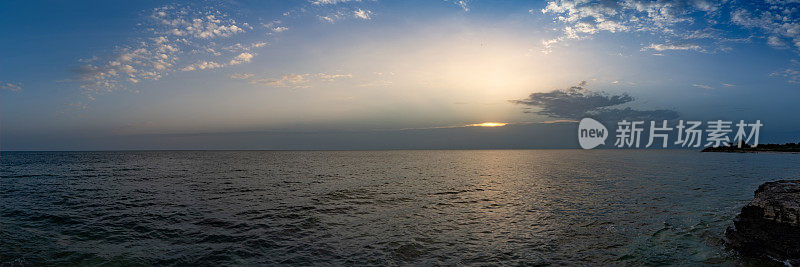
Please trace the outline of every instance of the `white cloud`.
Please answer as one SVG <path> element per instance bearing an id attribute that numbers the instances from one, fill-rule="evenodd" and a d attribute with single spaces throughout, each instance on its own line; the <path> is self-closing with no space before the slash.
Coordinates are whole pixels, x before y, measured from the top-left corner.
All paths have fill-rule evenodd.
<path id="1" fill-rule="evenodd" d="M 368 10 L 356 9 L 358 10 L 354 10 L 354 15 L 357 19 L 358 18 L 366 20 L 370 20 L 371 19 L 370 14 L 371 16 L 372 12 Z"/>
<path id="2" fill-rule="evenodd" d="M 175 8 L 167 7 L 157 9 L 151 17 L 159 22 L 164 26 L 169 26 L 161 32 L 177 36 L 191 36 L 205 39 L 219 37 L 227 37 L 237 33 L 245 32 L 243 28 L 236 24 L 235 20 L 227 18 L 227 17 L 218 13 L 218 15 L 213 14 L 201 15 L 207 13 L 201 12 L 195 12 L 183 10 L 179 12 L 171 12 Z"/>
<path id="3" fill-rule="evenodd" d="M 274 79 L 254 79 L 249 82 L 252 84 L 269 86 L 282 87 L 286 87 L 303 88 L 308 87 L 308 81 L 306 78 L 309 74 L 286 74 L 280 77 L 282 78 Z"/>
<path id="4" fill-rule="evenodd" d="M 335 17 L 327 16 L 318 16 L 320 20 L 330 23 L 333 23 L 335 21 Z"/>
<path id="5" fill-rule="evenodd" d="M 339 11 L 331 13 L 328 14 L 324 16 L 318 15 L 317 17 L 323 22 L 330 23 L 334 23 L 337 21 L 344 19 L 349 16 L 348 14 L 341 10 L 339 10 Z"/>
<path id="6" fill-rule="evenodd" d="M 652 44 L 652 42 L 649 46 L 642 48 L 642 51 L 650 50 L 659 51 L 675 50 L 684 51 L 690 51 L 688 50 L 697 51 L 705 51 L 699 45 L 691 44 L 683 44 L 679 45 L 669 44 Z"/>
<path id="7" fill-rule="evenodd" d="M 79 75 L 84 94 L 91 99 L 95 95 L 123 89 L 146 80 L 157 80 L 176 71 L 187 71 L 215 69 L 251 61 L 255 54 L 249 51 L 253 49 L 266 46 L 267 42 L 256 42 L 249 44 L 231 44 L 225 41 L 235 35 L 244 33 L 249 29 L 254 29 L 248 23 L 238 21 L 216 8 L 195 9 L 187 7 L 166 6 L 153 9 L 139 25 L 146 35 L 127 44 L 120 44 L 115 52 L 105 58 L 96 56 L 89 60 L 81 60 L 85 65 L 73 70 Z"/>
<path id="8" fill-rule="evenodd" d="M 705 89 L 713 89 L 713 87 L 707 85 L 701 84 L 692 84 L 692 86 Z"/>
<path id="9" fill-rule="evenodd" d="M 357 86 L 361 87 L 384 87 L 392 85 L 394 83 L 390 80 L 385 80 L 381 79 L 383 80 L 378 80 L 366 82 L 362 83 Z"/>
<path id="10" fill-rule="evenodd" d="M 788 68 L 787 69 L 780 71 L 775 72 L 770 75 L 773 76 L 781 76 L 787 78 L 788 78 L 787 82 L 794 83 L 800 83 L 800 70 L 796 69 Z"/>
<path id="11" fill-rule="evenodd" d="M 249 63 L 254 56 L 253 54 L 245 52 L 246 53 L 242 53 L 233 58 L 229 63 L 231 65 L 235 65 L 243 63 Z"/>
<path id="12" fill-rule="evenodd" d="M 246 80 L 254 76 L 254 74 L 245 73 L 245 74 L 234 73 L 229 76 L 229 78 L 239 80 Z"/>
<path id="13" fill-rule="evenodd" d="M 691 1 L 673 0 L 652 1 L 646 0 L 603 1 L 567 0 L 549 0 L 540 13 L 552 16 L 554 20 L 559 26 L 559 35 L 555 37 L 542 42 L 542 52 L 549 53 L 555 45 L 570 40 L 578 40 L 590 38 L 594 35 L 603 32 L 613 33 L 626 32 L 642 32 L 649 33 L 654 37 L 663 41 L 678 39 L 702 39 L 714 45 L 710 51 L 722 51 L 728 48 L 723 43 L 741 41 L 723 36 L 713 26 L 720 23 L 721 11 L 723 6 L 731 4 L 726 1 L 695 0 Z M 704 49 L 689 49 L 700 52 L 709 52 Z M 706 47 L 712 47 L 709 43 Z"/>
<path id="14" fill-rule="evenodd" d="M 776 36 L 769 36 L 767 40 L 767 44 L 771 46 L 776 48 L 783 49 L 788 48 L 788 46 L 786 42 L 785 42 L 780 38 Z"/>
<path id="15" fill-rule="evenodd" d="M 17 83 L 5 82 L 0 81 L 0 89 L 12 91 L 18 91 L 22 90 L 22 85 L 21 83 Z"/>
<path id="16" fill-rule="evenodd" d="M 354 76 L 351 74 L 337 74 L 323 73 L 311 74 L 305 73 L 307 74 L 285 74 L 278 78 L 263 78 L 255 77 L 255 75 L 249 74 L 234 74 L 229 77 L 233 79 L 249 80 L 249 84 L 277 87 L 308 88 L 313 84 L 328 83 L 343 79 L 349 79 Z"/>
<path id="17" fill-rule="evenodd" d="M 222 48 L 223 50 L 228 51 L 233 53 L 237 53 L 250 51 L 255 48 L 259 48 L 264 47 L 268 45 L 266 42 L 257 42 L 248 45 L 244 45 L 240 43 L 238 43 Z"/>
<path id="18" fill-rule="evenodd" d="M 470 10 L 470 8 L 468 3 L 467 1 L 469 0 L 457 0 L 453 2 L 458 6 L 465 12 L 469 12 Z"/>
<path id="19" fill-rule="evenodd" d="M 800 19 L 795 11 L 799 8 L 786 3 L 776 3 L 770 7 L 769 10 L 762 10 L 756 15 L 745 9 L 738 9 L 731 13 L 731 20 L 734 24 L 742 26 L 746 28 L 755 29 L 762 31 L 768 35 L 767 39 L 767 43 L 771 46 L 779 48 L 785 48 L 789 46 L 783 40 L 784 38 L 792 40 L 796 48 L 800 51 Z"/>
<path id="20" fill-rule="evenodd" d="M 317 5 L 333 5 L 341 3 L 354 2 L 361 2 L 361 0 L 316 0 L 312 2 L 312 4 Z"/>
<path id="21" fill-rule="evenodd" d="M 319 73 L 318 72 L 317 77 L 323 80 L 329 81 L 333 81 L 337 79 L 347 78 L 351 78 L 354 76 L 351 74 L 333 74 Z"/>
<path id="22" fill-rule="evenodd" d="M 183 71 L 190 71 L 199 70 L 214 69 L 224 67 L 224 65 L 216 62 L 210 61 L 202 61 L 197 63 L 189 65 L 181 69 Z"/>
<path id="23" fill-rule="evenodd" d="M 276 33 L 278 33 L 283 32 L 289 30 L 289 28 L 284 26 L 278 26 L 271 29 L 271 30 Z"/>

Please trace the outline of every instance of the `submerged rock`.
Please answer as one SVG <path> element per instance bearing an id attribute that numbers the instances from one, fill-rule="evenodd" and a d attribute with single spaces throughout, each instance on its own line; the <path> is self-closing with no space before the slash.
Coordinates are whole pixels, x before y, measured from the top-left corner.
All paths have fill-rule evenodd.
<path id="1" fill-rule="evenodd" d="M 800 263 L 800 180 L 781 181 L 763 183 L 755 192 L 754 199 L 744 207 L 734 221 L 734 226 L 727 229 L 726 234 L 729 246 L 743 254 L 751 256 L 771 258 L 796 266 Z"/>

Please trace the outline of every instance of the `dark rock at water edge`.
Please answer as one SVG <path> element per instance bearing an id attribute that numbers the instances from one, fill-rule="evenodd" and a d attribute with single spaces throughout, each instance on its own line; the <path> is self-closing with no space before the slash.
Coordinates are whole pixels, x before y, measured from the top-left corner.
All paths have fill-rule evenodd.
<path id="1" fill-rule="evenodd" d="M 796 266 L 800 264 L 800 180 L 781 181 L 763 183 L 755 192 L 754 199 L 744 207 L 739 215 L 735 218 L 733 227 L 729 227 L 725 232 L 729 247 L 734 249 L 745 255 L 773 259 Z"/>

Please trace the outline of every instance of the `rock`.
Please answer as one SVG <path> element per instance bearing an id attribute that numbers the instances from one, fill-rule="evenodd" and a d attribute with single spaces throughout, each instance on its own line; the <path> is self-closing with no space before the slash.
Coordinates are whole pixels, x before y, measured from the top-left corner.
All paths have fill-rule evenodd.
<path id="1" fill-rule="evenodd" d="M 734 221 L 734 226 L 726 229 L 726 236 L 729 247 L 734 249 L 745 255 L 774 259 L 792 265 L 800 265 L 800 180 L 781 181 L 763 183 L 755 192 L 753 200 L 742 208 L 741 212 Z"/>

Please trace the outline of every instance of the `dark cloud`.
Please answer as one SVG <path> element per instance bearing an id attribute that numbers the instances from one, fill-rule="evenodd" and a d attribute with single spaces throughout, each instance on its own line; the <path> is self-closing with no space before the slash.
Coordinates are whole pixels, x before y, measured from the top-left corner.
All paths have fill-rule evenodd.
<path id="1" fill-rule="evenodd" d="M 542 115 L 557 119 L 568 119 L 577 120 L 586 117 L 591 117 L 599 120 L 612 121 L 625 119 L 630 120 L 670 120 L 678 118 L 678 113 L 672 110 L 636 110 L 629 107 L 623 108 L 613 108 L 613 107 L 634 101 L 634 98 L 627 94 L 612 95 L 591 91 L 585 87 L 589 84 L 585 81 L 581 81 L 577 86 L 573 86 L 566 89 L 556 90 L 549 92 L 529 94 L 528 98 L 516 100 L 510 100 L 510 102 L 531 107 L 539 107 L 539 111 L 533 112 L 528 109 L 526 112 Z"/>

